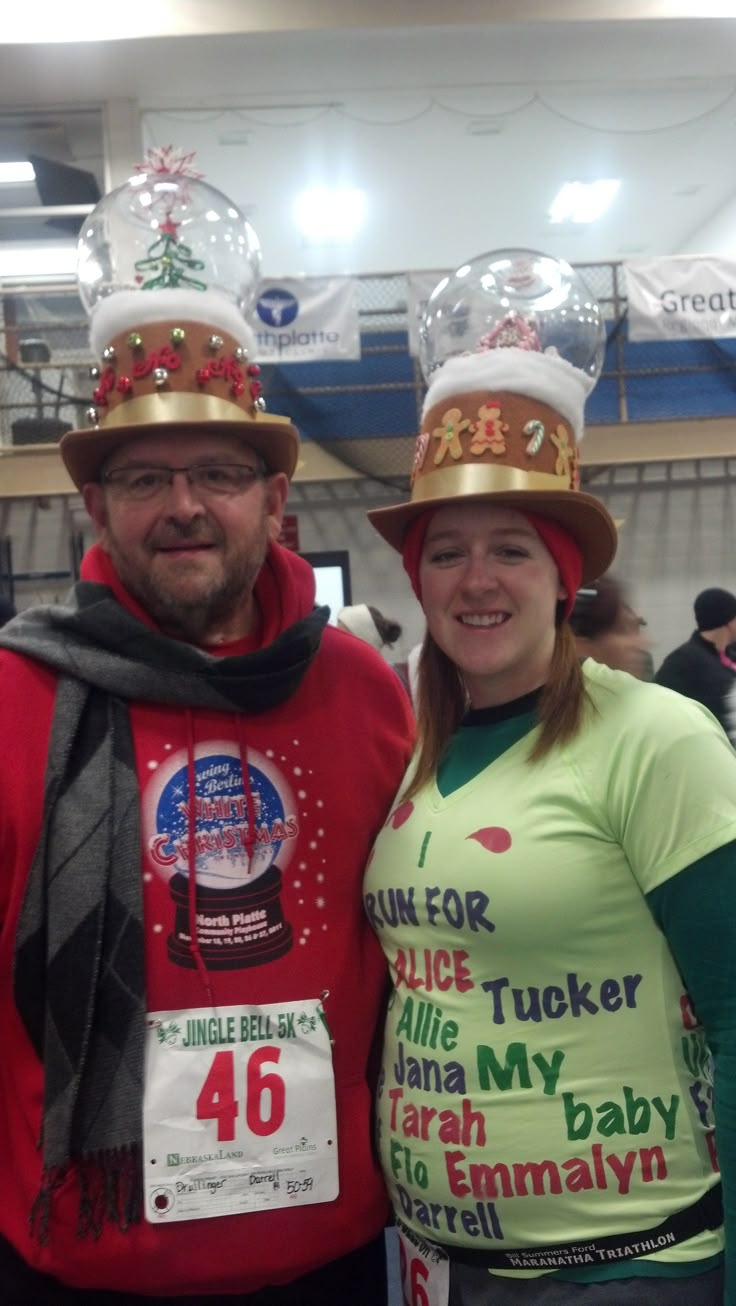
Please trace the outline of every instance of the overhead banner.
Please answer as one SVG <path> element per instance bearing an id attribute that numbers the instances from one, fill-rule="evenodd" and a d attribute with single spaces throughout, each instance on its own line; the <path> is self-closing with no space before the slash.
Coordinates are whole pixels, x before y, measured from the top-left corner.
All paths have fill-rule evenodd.
<path id="1" fill-rule="evenodd" d="M 678 256 L 673 258 L 639 259 L 628 262 L 624 266 L 628 300 L 628 331 L 630 340 L 639 342 L 669 340 L 736 337 L 736 261 L 717 257 L 700 257 Z"/>
<path id="2" fill-rule="evenodd" d="M 332 360 L 355 360 L 361 357 L 357 282 L 352 278 L 295 278 L 263 281 L 257 302 L 253 322 L 255 331 L 258 361 L 281 363 Z"/>
<path id="3" fill-rule="evenodd" d="M 427 303 L 433 291 L 445 274 L 435 271 L 433 272 L 412 272 L 408 274 L 407 310 L 408 322 L 409 351 L 411 355 L 416 357 L 419 352 L 419 325 Z"/>

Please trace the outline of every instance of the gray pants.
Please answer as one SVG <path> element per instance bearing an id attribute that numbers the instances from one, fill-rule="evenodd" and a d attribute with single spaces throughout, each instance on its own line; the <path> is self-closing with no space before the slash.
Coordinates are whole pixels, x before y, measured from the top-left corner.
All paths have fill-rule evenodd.
<path id="1" fill-rule="evenodd" d="M 489 1275 L 488 1270 L 451 1262 L 449 1306 L 723 1306 L 724 1285 L 722 1268 L 703 1274 L 675 1279 L 638 1277 L 591 1284 L 568 1283 L 546 1276 L 532 1280 L 519 1280 Z"/>

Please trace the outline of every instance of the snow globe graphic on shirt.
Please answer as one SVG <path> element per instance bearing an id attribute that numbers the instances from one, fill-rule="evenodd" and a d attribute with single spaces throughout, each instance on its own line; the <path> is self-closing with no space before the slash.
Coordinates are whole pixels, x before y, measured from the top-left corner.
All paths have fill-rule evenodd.
<path id="1" fill-rule="evenodd" d="M 144 807 L 144 831 L 151 860 L 159 873 L 169 878 L 169 891 L 175 907 L 174 925 L 166 943 L 170 961 L 191 969 L 195 964 L 191 950 L 193 928 L 202 958 L 209 969 L 230 969 L 258 965 L 284 955 L 292 946 L 292 928 L 284 917 L 281 901 L 282 873 L 291 858 L 299 828 L 294 798 L 283 775 L 270 759 L 248 748 L 247 781 L 244 785 L 242 760 L 233 741 L 207 741 L 194 758 L 195 788 L 194 814 L 189 806 L 189 759 L 179 750 L 157 769 L 155 781 L 148 786 Z M 191 866 L 195 866 L 197 889 L 194 923 L 189 895 Z"/>
<path id="2" fill-rule="evenodd" d="M 93 367 L 94 405 L 87 413 L 91 434 L 189 424 L 206 432 L 208 423 L 229 421 L 275 432 L 289 420 L 266 413 L 259 367 L 252 358 L 253 334 L 246 317 L 257 296 L 261 262 L 258 237 L 238 205 L 202 179 L 189 154 L 169 146 L 152 148 L 127 182 L 105 196 L 83 224 L 78 245 L 79 294 L 90 318 L 91 346 L 101 365 Z M 281 905 L 282 871 L 291 857 L 298 830 L 295 801 L 288 782 L 273 761 L 249 748 L 246 755 L 233 740 L 198 740 L 193 755 L 171 743 L 165 760 L 145 763 L 153 770 L 143 800 L 143 833 L 151 871 L 167 881 L 174 912 L 166 947 L 171 962 L 194 969 L 192 938 L 207 969 L 227 969 L 258 965 L 287 953 L 294 940 Z M 190 893 L 190 872 L 196 874 L 196 896 Z M 195 801 L 190 801 L 192 766 Z"/>

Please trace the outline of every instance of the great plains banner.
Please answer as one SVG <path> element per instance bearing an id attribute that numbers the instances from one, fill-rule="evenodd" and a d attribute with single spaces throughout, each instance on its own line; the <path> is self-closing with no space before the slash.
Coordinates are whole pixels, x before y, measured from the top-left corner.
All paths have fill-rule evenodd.
<path id="1" fill-rule="evenodd" d="M 639 342 L 652 341 L 736 337 L 736 261 L 715 256 L 707 257 L 676 256 L 671 258 L 637 259 L 624 264 L 628 301 L 628 332 L 630 340 Z"/>
<path id="2" fill-rule="evenodd" d="M 346 278 L 296 278 L 263 281 L 253 317 L 258 361 L 281 363 L 332 360 L 355 360 L 361 357 L 357 284 L 355 280 Z"/>

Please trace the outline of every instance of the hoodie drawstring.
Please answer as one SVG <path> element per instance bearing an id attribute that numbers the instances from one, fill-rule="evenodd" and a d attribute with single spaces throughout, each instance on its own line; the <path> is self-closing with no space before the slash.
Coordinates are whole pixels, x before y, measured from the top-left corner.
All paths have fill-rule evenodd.
<path id="1" fill-rule="evenodd" d="M 199 945 L 197 922 L 196 847 L 196 781 L 194 743 L 194 724 L 192 711 L 187 709 L 185 713 L 187 729 L 188 823 L 188 918 L 190 938 L 190 952 L 206 994 L 208 1005 L 215 1007 L 214 996 L 210 979 Z"/>
<path id="2" fill-rule="evenodd" d="M 196 784 L 194 718 L 192 710 L 185 710 L 187 733 L 188 825 L 188 920 L 190 938 L 189 949 L 210 1006 L 215 1006 L 211 979 L 199 946 L 197 919 L 196 849 Z M 249 874 L 252 867 L 256 844 L 256 820 L 255 799 L 251 788 L 247 756 L 247 748 L 242 715 L 233 715 L 240 754 L 241 773 L 247 818 L 245 846 Z"/>
<path id="3" fill-rule="evenodd" d="M 242 715 L 236 715 L 234 719 L 239 748 L 243 789 L 246 804 L 247 828 L 245 843 L 248 862 L 248 874 L 251 871 L 256 843 L 256 821 L 255 802 L 251 788 L 247 758 L 247 746 L 245 735 L 243 719 Z"/>

